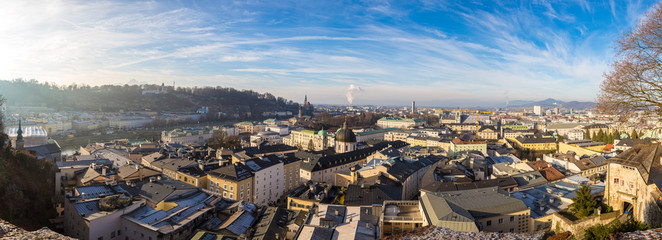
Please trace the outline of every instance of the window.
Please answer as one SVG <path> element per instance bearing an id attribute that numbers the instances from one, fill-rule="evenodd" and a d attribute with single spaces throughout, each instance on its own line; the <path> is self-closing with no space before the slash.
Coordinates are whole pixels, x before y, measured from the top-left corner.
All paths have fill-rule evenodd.
<path id="1" fill-rule="evenodd" d="M 115 236 L 115 232 L 113 232 L 115 231 L 111 232 L 111 238 L 114 238 Z"/>
<path id="2" fill-rule="evenodd" d="M 614 184 L 618 184 L 619 183 L 619 179 L 618 178 L 614 178 Z"/>
<path id="3" fill-rule="evenodd" d="M 117 230 L 117 235 L 120 236 L 121 236 L 121 230 Z"/>
<path id="4" fill-rule="evenodd" d="M 230 193 L 229 196 L 230 199 L 234 199 L 233 193 Z"/>
<path id="5" fill-rule="evenodd" d="M 486 226 L 491 226 L 492 223 L 491 220 L 489 220 L 486 222 Z"/>
<path id="6" fill-rule="evenodd" d="M 510 216 L 510 222 L 513 222 L 514 220 L 514 216 Z"/>
<path id="7" fill-rule="evenodd" d="M 223 192 L 223 197 L 227 197 L 227 192 Z"/>
<path id="8" fill-rule="evenodd" d="M 242 184 L 240 187 L 241 192 L 242 191 L 244 190 L 244 186 Z"/>
<path id="9" fill-rule="evenodd" d="M 98 240 L 103 240 L 103 237 L 99 237 Z"/>
<path id="10" fill-rule="evenodd" d="M 227 190 L 228 188 L 227 189 L 227 184 L 224 184 L 223 187 L 223 189 Z"/>
<path id="11" fill-rule="evenodd" d="M 499 224 L 503 223 L 503 218 L 500 218 L 498 221 Z"/>
<path id="12" fill-rule="evenodd" d="M 510 230 L 509 230 L 511 233 L 514 232 L 514 228 L 510 228 Z"/>

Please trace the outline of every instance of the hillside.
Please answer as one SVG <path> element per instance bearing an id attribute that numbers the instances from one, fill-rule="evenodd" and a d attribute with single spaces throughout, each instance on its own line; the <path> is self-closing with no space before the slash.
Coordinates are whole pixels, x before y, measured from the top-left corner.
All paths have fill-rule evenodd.
<path id="1" fill-rule="evenodd" d="M 299 104 L 280 97 L 276 97 L 268 93 L 258 93 L 254 91 L 220 87 L 210 87 L 196 88 L 164 86 L 162 91 L 162 86 L 156 85 L 127 85 L 81 86 L 77 85 L 61 86 L 45 83 L 40 83 L 35 80 L 26 81 L 20 80 L 4 81 L 0 79 L 0 94 L 7 98 L 6 106 L 35 106 L 52 108 L 58 111 L 105 111 L 112 112 L 121 110 L 128 111 L 142 111 L 193 112 L 203 106 L 209 107 L 211 115 L 216 116 L 219 111 L 229 115 L 238 114 L 242 117 L 259 116 L 264 112 L 285 111 L 291 111 L 294 115 L 298 112 Z M 159 94 L 143 94 L 144 91 L 155 91 Z"/>
<path id="2" fill-rule="evenodd" d="M 35 230 L 48 225 L 48 219 L 53 218 L 57 215 L 52 202 L 54 195 L 53 165 L 49 162 L 43 162 L 25 153 L 20 153 L 14 154 L 4 149 L 0 151 L 0 202 L 4 205 L 0 209 L 0 218 L 8 221 L 22 228 L 30 230 Z"/>

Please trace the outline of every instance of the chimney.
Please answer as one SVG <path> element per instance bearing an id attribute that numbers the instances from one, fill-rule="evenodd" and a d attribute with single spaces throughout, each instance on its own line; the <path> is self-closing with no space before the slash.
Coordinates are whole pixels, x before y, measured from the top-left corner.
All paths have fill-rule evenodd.
<path id="1" fill-rule="evenodd" d="M 102 174 L 103 176 L 107 176 L 107 167 L 105 166 L 103 167 L 102 168 Z"/>

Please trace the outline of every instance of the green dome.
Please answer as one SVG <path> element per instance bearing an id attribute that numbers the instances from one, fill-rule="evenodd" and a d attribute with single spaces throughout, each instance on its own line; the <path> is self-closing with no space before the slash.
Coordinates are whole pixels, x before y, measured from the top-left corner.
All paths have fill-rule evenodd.
<path id="1" fill-rule="evenodd" d="M 626 139 L 629 138 L 629 135 L 625 133 L 623 133 L 619 136 L 621 140 L 622 139 Z"/>
<path id="2" fill-rule="evenodd" d="M 319 131 L 315 134 L 323 136 L 328 136 L 328 133 L 323 129 Z"/>

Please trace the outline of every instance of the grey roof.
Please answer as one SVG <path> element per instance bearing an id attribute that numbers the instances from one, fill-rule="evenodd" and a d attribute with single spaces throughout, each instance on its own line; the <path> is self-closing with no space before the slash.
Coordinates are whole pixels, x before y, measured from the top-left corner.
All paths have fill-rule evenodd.
<path id="1" fill-rule="evenodd" d="M 234 164 L 230 164 L 220 168 L 212 170 L 208 174 L 212 176 L 237 182 L 251 177 L 252 175 L 251 169 L 242 163 L 236 163 Z"/>
<path id="2" fill-rule="evenodd" d="M 528 143 L 551 143 L 556 142 L 557 139 L 556 138 L 538 137 L 517 137 L 516 139 L 520 142 L 525 144 Z"/>
<path id="3" fill-rule="evenodd" d="M 152 162 L 152 166 L 158 167 L 162 169 L 166 169 L 174 171 L 177 171 L 179 168 L 194 164 L 196 164 L 197 163 L 193 160 L 181 158 L 167 158 L 165 159 L 159 160 Z"/>
<path id="4" fill-rule="evenodd" d="M 469 211 L 448 200 L 443 197 L 432 194 L 426 194 L 421 197 L 421 201 L 425 209 L 426 216 L 431 224 L 436 226 L 445 227 L 455 231 L 464 232 L 478 232 L 479 230 L 476 220 Z"/>
<path id="5" fill-rule="evenodd" d="M 99 165 L 110 165 L 114 164 L 110 160 L 106 159 L 95 159 L 93 160 L 89 160 L 69 161 L 60 161 L 56 162 L 57 167 L 60 168 L 84 168 L 88 167 L 93 163 Z"/>
<path id="6" fill-rule="evenodd" d="M 181 195 L 199 190 L 195 187 L 182 182 L 174 180 L 160 180 L 162 181 L 152 182 L 143 185 L 139 194 L 147 199 L 147 200 L 156 204 L 166 199 L 172 195 Z"/>
<path id="7" fill-rule="evenodd" d="M 508 193 L 496 187 L 490 187 L 492 188 L 487 188 L 439 193 L 438 195 L 448 200 L 469 211 L 474 218 L 482 218 L 528 210 L 528 207 L 520 200 L 509 196 Z"/>
<path id="8" fill-rule="evenodd" d="M 87 198 L 96 198 L 106 196 L 108 196 L 117 193 L 114 189 L 107 185 L 93 185 L 89 186 L 85 186 L 75 187 L 78 194 L 83 195 Z"/>
<path id="9" fill-rule="evenodd" d="M 100 209 L 98 208 L 99 202 L 98 198 L 95 200 L 82 201 L 78 202 L 72 203 L 73 206 L 76 210 L 78 214 L 84 217 L 89 216 L 92 214 L 100 212 Z"/>
<path id="10" fill-rule="evenodd" d="M 60 146 L 59 146 L 55 143 L 50 143 L 48 144 L 30 147 L 26 147 L 27 150 L 34 151 L 38 153 L 39 154 L 44 154 L 42 155 L 60 153 L 61 151 Z"/>
<path id="11" fill-rule="evenodd" d="M 651 144 L 640 144 L 635 146 L 608 160 L 609 163 L 615 163 L 632 166 L 636 168 L 641 176 L 647 184 L 656 183 L 658 187 L 662 187 L 662 165 L 659 163 L 662 156 L 662 145 L 655 143 Z"/>
<path id="12" fill-rule="evenodd" d="M 650 139 L 635 139 L 625 138 L 627 139 L 623 139 L 619 140 L 617 144 L 614 145 L 616 146 L 631 147 L 638 144 L 648 144 L 651 142 Z"/>
<path id="13" fill-rule="evenodd" d="M 374 185 L 363 187 L 359 185 L 349 185 L 346 190 L 344 200 L 344 205 L 351 206 L 360 206 L 376 204 L 382 204 L 386 200 L 401 200 L 402 196 L 402 187 L 383 184 L 378 185 Z"/>
<path id="14" fill-rule="evenodd" d="M 309 156 L 312 158 L 307 162 L 305 161 L 301 163 L 301 169 L 308 171 L 317 171 L 322 170 L 341 165 L 358 161 L 366 158 L 374 153 L 385 149 L 389 147 L 394 147 L 399 148 L 408 144 L 402 141 L 393 141 L 391 142 L 381 142 L 371 147 L 366 148 L 348 152 L 344 153 L 331 155 L 322 157 L 316 157 L 316 159 L 314 155 Z M 300 153 L 297 157 L 302 156 Z"/>
<path id="15" fill-rule="evenodd" d="M 543 185 L 547 183 L 547 181 L 541 173 L 537 171 L 531 171 L 529 172 L 522 173 L 516 174 L 510 176 L 514 178 L 518 185 L 519 189 L 523 189 Z"/>
<path id="16" fill-rule="evenodd" d="M 462 190 L 484 188 L 497 186 L 502 188 L 515 187 L 518 185 L 514 178 L 510 177 L 504 177 L 502 178 L 497 178 L 472 182 L 440 182 L 436 181 L 423 187 L 421 190 L 429 192 L 442 192 Z"/>
<path id="17" fill-rule="evenodd" d="M 595 166 L 601 166 L 607 164 L 607 160 L 604 156 L 598 155 L 600 156 L 595 156 L 588 159 L 588 161 L 592 162 Z"/>
<path id="18" fill-rule="evenodd" d="M 285 223 L 287 223 L 288 211 L 287 209 L 276 207 L 268 207 L 263 210 L 260 220 L 256 224 L 254 233 L 252 239 L 276 240 L 276 233 L 280 233 L 282 235 L 286 229 Z"/>
<path id="19" fill-rule="evenodd" d="M 250 211 L 240 210 L 234 214 L 223 223 L 218 229 L 225 229 L 229 231 L 238 236 L 242 234 L 246 233 L 247 230 L 251 225 L 255 219 L 255 217 Z"/>

